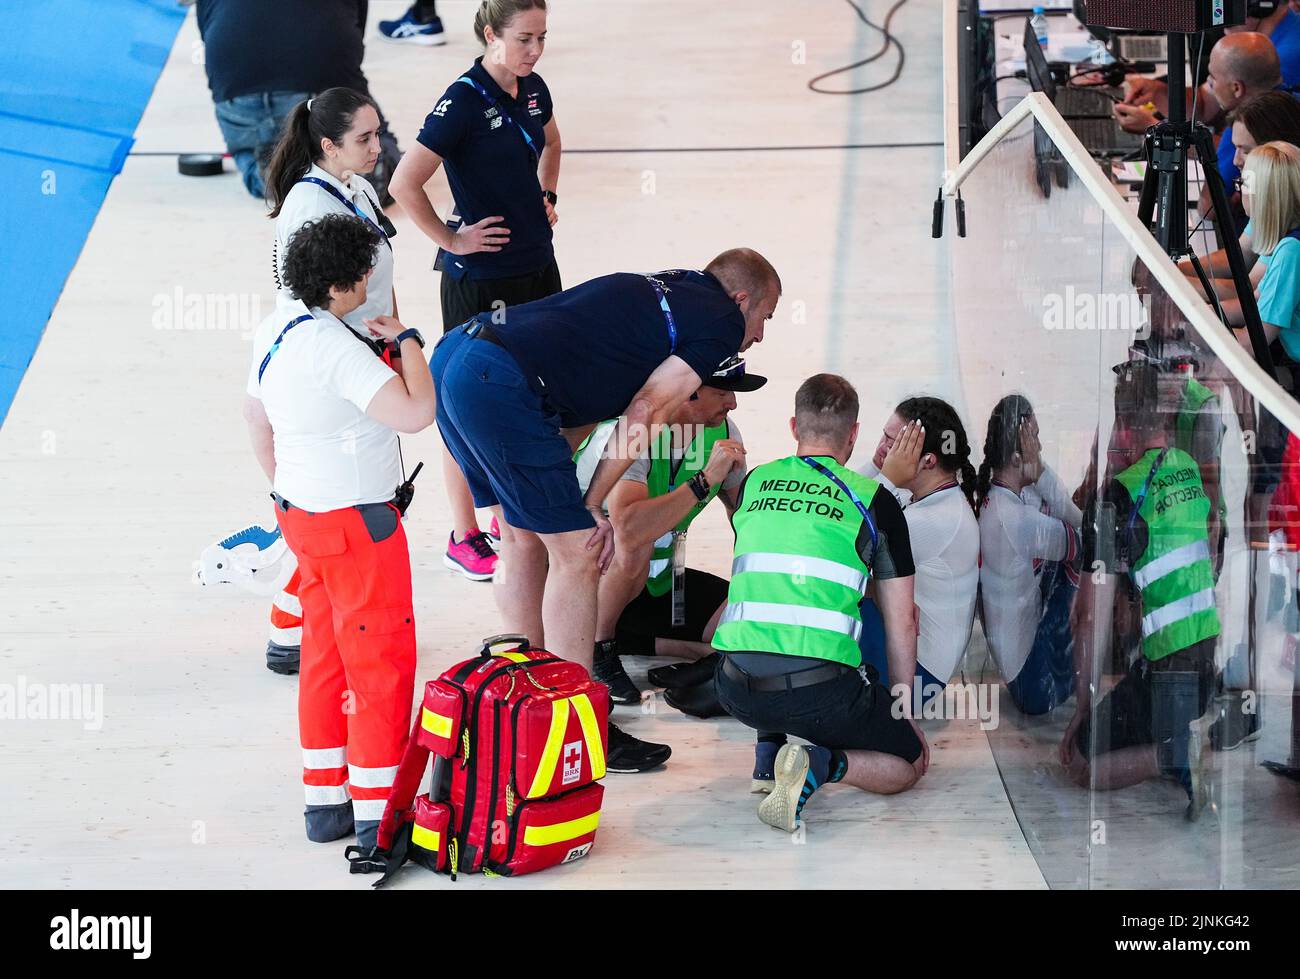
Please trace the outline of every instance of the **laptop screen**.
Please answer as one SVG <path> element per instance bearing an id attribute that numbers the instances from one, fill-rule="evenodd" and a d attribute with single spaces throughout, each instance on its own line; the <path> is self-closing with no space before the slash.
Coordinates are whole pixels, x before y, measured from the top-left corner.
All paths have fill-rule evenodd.
<path id="1" fill-rule="evenodd" d="M 1057 92 L 1055 82 L 1051 75 L 1047 60 L 1032 25 L 1031 19 L 1027 18 L 1025 25 L 1025 35 L 1024 44 L 1027 76 L 1032 90 L 1044 93 L 1054 104 Z"/>

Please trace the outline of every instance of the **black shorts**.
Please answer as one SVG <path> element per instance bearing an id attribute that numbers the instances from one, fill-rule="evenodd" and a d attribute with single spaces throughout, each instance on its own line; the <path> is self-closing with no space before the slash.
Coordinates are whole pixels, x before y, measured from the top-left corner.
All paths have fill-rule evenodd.
<path id="1" fill-rule="evenodd" d="M 442 274 L 440 287 L 444 334 L 477 314 L 493 312 L 495 303 L 502 302 L 506 307 L 519 305 L 547 297 L 563 290 L 556 262 L 553 257 L 549 264 L 538 271 L 524 276 L 490 279 L 472 279 L 467 276 L 456 279 L 446 273 Z"/>
<path id="2" fill-rule="evenodd" d="M 782 732 L 831 749 L 877 751 L 895 756 L 911 763 L 922 755 L 922 746 L 909 721 L 904 716 L 893 717 L 893 700 L 887 688 L 879 682 L 868 684 L 857 670 L 845 666 L 841 675 L 823 682 L 791 690 L 751 692 L 744 683 L 731 677 L 726 669 L 717 669 L 715 680 L 719 700 L 729 714 L 759 732 Z"/>
<path id="3" fill-rule="evenodd" d="M 644 589 L 628 604 L 618 621 L 615 633 L 621 645 L 625 643 L 631 648 L 652 643 L 654 638 L 665 638 L 702 643 L 705 630 L 714 613 L 726 600 L 729 582 L 712 574 L 687 567 L 685 574 L 685 624 L 677 627 L 672 626 L 672 590 L 656 598 Z"/>
<path id="4" fill-rule="evenodd" d="M 1164 672 L 1184 672 L 1196 674 L 1198 679 L 1197 713 L 1175 719 L 1184 727 L 1203 714 L 1216 690 L 1215 639 L 1208 639 L 1153 662 L 1140 654 L 1120 681 L 1097 703 L 1080 726 L 1075 745 L 1085 759 L 1127 747 L 1152 744 L 1156 742 L 1152 695 L 1153 675 Z M 1091 730 L 1096 722 L 1096 744 L 1092 743 Z"/>

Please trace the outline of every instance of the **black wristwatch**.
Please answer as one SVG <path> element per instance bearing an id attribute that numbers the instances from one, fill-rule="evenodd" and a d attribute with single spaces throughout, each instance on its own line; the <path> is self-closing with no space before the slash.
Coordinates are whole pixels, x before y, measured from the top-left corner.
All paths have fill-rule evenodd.
<path id="1" fill-rule="evenodd" d="M 395 339 L 395 343 L 399 349 L 401 345 L 408 338 L 414 339 L 423 350 L 425 343 L 420 333 L 415 328 L 409 328 L 398 335 Z"/>
<path id="2" fill-rule="evenodd" d="M 547 190 L 543 190 L 542 194 L 543 198 L 553 206 L 557 205 L 558 199 L 558 195 L 553 191 Z"/>
<path id="3" fill-rule="evenodd" d="M 702 502 L 707 499 L 710 489 L 710 485 L 703 471 L 699 471 L 689 480 L 687 484 L 698 501 Z"/>

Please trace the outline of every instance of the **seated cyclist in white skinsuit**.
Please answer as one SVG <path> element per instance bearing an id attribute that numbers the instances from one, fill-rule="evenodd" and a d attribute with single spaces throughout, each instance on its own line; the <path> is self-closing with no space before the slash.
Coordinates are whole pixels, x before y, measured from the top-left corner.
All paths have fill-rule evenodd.
<path id="1" fill-rule="evenodd" d="M 982 620 L 989 647 L 1017 707 L 1026 714 L 1045 714 L 1071 697 L 1073 678 L 1073 645 L 1069 625 L 1070 608 L 1078 585 L 1081 513 L 1059 478 L 1042 460 L 1037 421 L 1026 398 L 1011 394 L 1000 401 L 990 416 L 979 480 L 980 494 L 979 522 L 982 558 L 980 576 Z"/>

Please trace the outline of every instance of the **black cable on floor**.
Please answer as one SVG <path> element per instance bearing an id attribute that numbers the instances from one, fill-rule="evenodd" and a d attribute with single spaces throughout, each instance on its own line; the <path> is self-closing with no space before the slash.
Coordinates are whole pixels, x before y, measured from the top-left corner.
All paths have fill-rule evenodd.
<path id="1" fill-rule="evenodd" d="M 875 23 L 868 18 L 864 10 L 853 0 L 845 0 L 854 10 L 861 21 L 884 36 L 884 43 L 876 53 L 862 60 L 825 73 L 810 80 L 806 86 L 817 94 L 840 95 L 867 94 L 885 89 L 895 83 L 901 75 L 905 62 L 905 50 L 899 41 L 890 31 L 891 22 L 896 13 L 908 0 L 899 0 L 890 8 L 884 20 L 883 26 Z M 898 51 L 898 62 L 892 75 L 885 81 L 865 87 L 849 90 L 834 90 L 818 88 L 816 84 L 827 78 L 857 69 L 878 60 L 888 52 L 892 46 Z"/>

